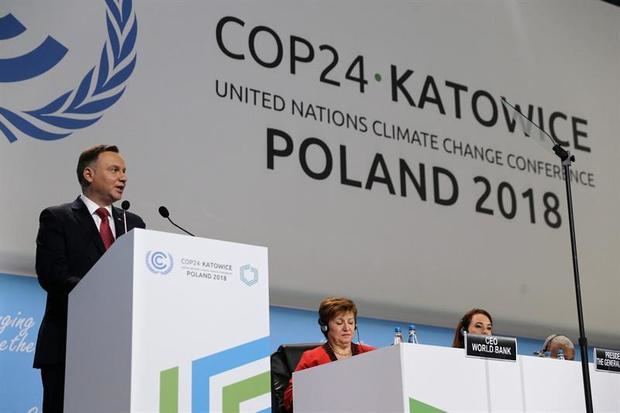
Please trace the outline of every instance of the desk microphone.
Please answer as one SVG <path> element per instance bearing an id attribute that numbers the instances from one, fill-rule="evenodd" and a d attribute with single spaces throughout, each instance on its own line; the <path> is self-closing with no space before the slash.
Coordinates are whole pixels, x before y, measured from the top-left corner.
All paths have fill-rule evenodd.
<path id="1" fill-rule="evenodd" d="M 126 200 L 123 200 L 121 204 L 121 208 L 123 209 L 123 213 L 124 229 L 125 233 L 127 233 L 127 226 L 126 213 L 127 211 L 130 207 L 130 202 Z"/>
<path id="2" fill-rule="evenodd" d="M 358 354 L 361 354 L 365 352 L 362 348 L 362 345 L 359 332 L 359 329 L 356 322 L 356 330 L 358 342 Z"/>
<path id="3" fill-rule="evenodd" d="M 181 230 L 187 234 L 191 236 L 195 236 L 195 235 L 178 225 L 171 220 L 169 216 L 170 214 L 168 210 L 165 206 L 160 206 L 158 210 L 159 214 L 164 218 L 168 219 L 172 225 L 173 225 Z"/>

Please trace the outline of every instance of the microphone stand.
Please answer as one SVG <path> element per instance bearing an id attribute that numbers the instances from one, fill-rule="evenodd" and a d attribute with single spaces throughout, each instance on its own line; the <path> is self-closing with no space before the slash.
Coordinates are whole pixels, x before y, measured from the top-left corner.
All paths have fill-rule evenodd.
<path id="1" fill-rule="evenodd" d="M 170 223 L 187 234 L 191 236 L 195 236 L 194 234 L 188 231 L 175 223 L 168 217 L 166 217 Z"/>
<path id="2" fill-rule="evenodd" d="M 539 142 L 542 142 L 544 147 L 548 147 L 548 140 L 543 136 L 546 135 L 551 141 L 552 149 L 555 154 L 560 159 L 565 179 L 571 247 L 573 269 L 577 310 L 579 333 L 579 343 L 584 393 L 586 408 L 586 413 L 593 413 L 593 407 L 591 386 L 588 361 L 588 347 L 585 329 L 583 314 L 579 273 L 577 250 L 575 233 L 570 171 L 571 163 L 575 161 L 575 157 L 569 152 L 562 148 L 558 141 L 524 115 L 504 98 L 502 96 L 502 103 L 510 107 L 514 112 L 522 121 L 526 121 L 536 127 L 540 134 Z M 523 132 L 528 136 L 527 130 Z"/>
<path id="3" fill-rule="evenodd" d="M 570 167 L 572 162 L 574 162 L 574 156 L 556 144 L 553 149 L 556 154 L 560 159 L 565 177 L 565 183 L 567 199 L 572 258 L 576 299 L 579 333 L 579 343 L 585 400 L 586 406 L 586 412 L 593 413 L 593 406 L 589 371 L 588 360 L 588 347 L 583 315 L 577 251 L 575 234 L 574 219 L 572 195 L 570 179 Z"/>
<path id="4" fill-rule="evenodd" d="M 164 218 L 168 219 L 169 222 L 173 225 L 187 234 L 191 236 L 195 236 L 194 234 L 188 231 L 182 227 L 178 225 L 170 218 L 170 214 L 168 210 L 165 206 L 160 206 L 158 210 L 159 214 Z"/>

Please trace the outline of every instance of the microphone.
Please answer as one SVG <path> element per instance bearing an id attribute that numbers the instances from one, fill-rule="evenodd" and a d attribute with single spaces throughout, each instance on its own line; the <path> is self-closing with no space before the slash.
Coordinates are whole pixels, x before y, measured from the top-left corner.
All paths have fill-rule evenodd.
<path id="1" fill-rule="evenodd" d="M 542 348 L 538 351 L 534 352 L 533 354 L 538 356 L 541 357 L 548 357 L 549 355 L 549 348 L 551 344 L 556 337 L 558 337 L 558 334 L 553 334 L 549 336 L 548 336 L 544 342 Z"/>
<path id="2" fill-rule="evenodd" d="M 159 214 L 164 218 L 168 219 L 172 225 L 173 225 L 181 230 L 187 234 L 191 236 L 195 236 L 195 235 L 173 222 L 169 216 L 170 214 L 168 210 L 165 206 L 160 206 L 158 210 Z"/>
<path id="3" fill-rule="evenodd" d="M 362 347 L 361 339 L 360 338 L 359 329 L 356 322 L 355 330 L 356 330 L 358 342 L 358 354 L 361 354 L 365 352 Z"/>
<path id="4" fill-rule="evenodd" d="M 121 204 L 121 208 L 123 209 L 123 214 L 124 228 L 126 234 L 127 232 L 127 226 L 126 213 L 130 206 L 130 202 L 126 200 L 123 200 Z"/>

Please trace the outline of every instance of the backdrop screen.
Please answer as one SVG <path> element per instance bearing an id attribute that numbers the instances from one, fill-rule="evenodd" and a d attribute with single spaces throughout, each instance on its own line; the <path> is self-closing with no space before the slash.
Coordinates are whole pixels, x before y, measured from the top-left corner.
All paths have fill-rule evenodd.
<path id="1" fill-rule="evenodd" d="M 99 142 L 118 144 L 128 164 L 129 185 L 125 196 L 151 229 L 177 231 L 156 213 L 159 205 L 167 205 L 173 219 L 199 236 L 267 246 L 270 252 L 271 304 L 312 308 L 326 295 L 348 295 L 357 301 L 363 315 L 446 326 L 454 325 L 465 310 L 478 305 L 493 313 L 497 332 L 542 337 L 555 331 L 576 335 L 576 314 L 565 184 L 558 159 L 500 102 L 503 96 L 575 155 L 571 178 L 586 327 L 591 343 L 620 344 L 617 316 L 620 312 L 618 170 L 620 114 L 620 10 L 604 2 L 420 1 L 260 2 L 125 0 L 6 2 L 0 10 L 0 151 L 3 212 L 0 216 L 0 271 L 33 275 L 38 212 L 45 206 L 72 201 L 79 193 L 74 167 L 80 151 Z"/>

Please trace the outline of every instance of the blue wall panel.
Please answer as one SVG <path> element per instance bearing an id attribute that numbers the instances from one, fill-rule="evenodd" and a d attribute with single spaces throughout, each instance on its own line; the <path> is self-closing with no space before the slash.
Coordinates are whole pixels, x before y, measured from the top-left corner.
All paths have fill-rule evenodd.
<path id="1" fill-rule="evenodd" d="M 45 292 L 38 286 L 37 278 L 0 274 L 0 412 L 19 412 L 36 413 L 40 412 L 41 396 L 42 392 L 39 371 L 32 368 L 32 364 L 37 335 L 45 304 Z M 271 351 L 275 351 L 280 344 L 287 343 L 319 342 L 324 339 L 317 322 L 318 315 L 316 311 L 294 309 L 270 306 Z M 394 327 L 400 326 L 406 338 L 408 323 L 401 321 L 383 320 L 361 317 L 358 321 L 359 336 L 354 340 L 378 347 L 386 346 L 392 343 Z M 445 346 L 451 346 L 453 329 L 416 324 L 418 340 L 422 344 Z M 530 355 L 541 347 L 542 341 L 526 338 L 518 338 L 518 353 L 522 355 Z"/>

